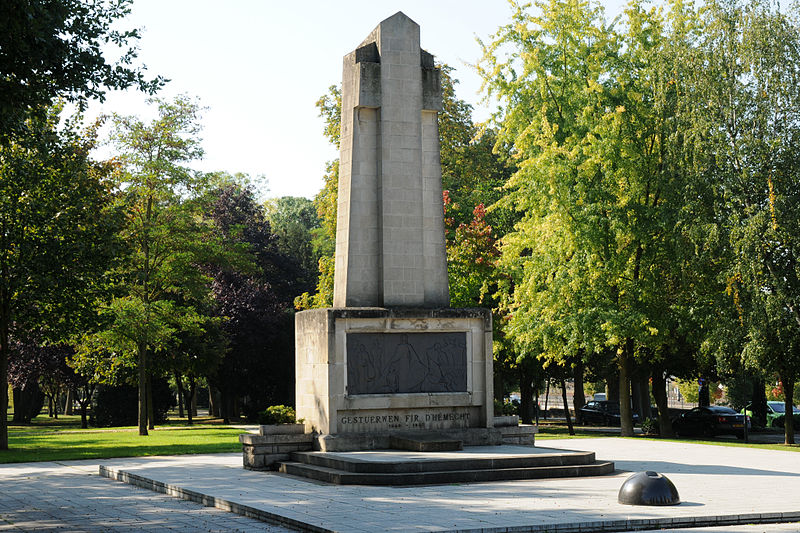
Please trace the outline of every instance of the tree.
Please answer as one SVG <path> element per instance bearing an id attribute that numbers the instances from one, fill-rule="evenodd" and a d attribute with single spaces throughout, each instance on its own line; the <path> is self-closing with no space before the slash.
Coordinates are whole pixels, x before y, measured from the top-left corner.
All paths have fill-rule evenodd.
<path id="1" fill-rule="evenodd" d="M 800 336 L 800 259 L 797 248 L 800 232 L 797 222 L 797 210 L 800 206 L 800 162 L 796 148 L 800 139 L 800 97 L 796 89 L 800 66 L 800 31 L 797 24 L 797 6 L 789 7 L 792 19 L 768 1 L 742 2 L 732 0 L 709 2 L 700 12 L 702 31 L 697 38 L 697 68 L 688 99 L 690 104 L 703 110 L 692 115 L 688 128 L 697 140 L 696 149 L 707 162 L 700 177 L 718 184 L 715 206 L 726 243 L 725 252 L 726 264 L 719 277 L 726 287 L 732 313 L 712 324 L 712 348 L 721 366 L 729 371 L 777 372 L 785 386 L 787 406 L 792 403 L 791 390 L 800 370 L 800 353 L 797 349 Z M 793 431 L 787 426 L 786 443 L 794 443 Z"/>
<path id="2" fill-rule="evenodd" d="M 256 202 L 252 188 L 231 184 L 211 192 L 211 201 L 205 215 L 213 222 L 220 239 L 247 252 L 252 259 L 252 265 L 210 264 L 206 267 L 212 280 L 213 313 L 222 319 L 221 328 L 226 340 L 228 348 L 224 358 L 209 380 L 222 392 L 222 416 L 227 420 L 238 415 L 238 399 L 247 397 L 246 407 L 251 418 L 272 403 L 286 403 L 292 395 L 293 339 L 291 304 L 299 289 L 298 279 L 300 272 L 297 259 L 284 254 L 279 248 L 279 239 L 272 231 L 264 212 Z"/>
<path id="3" fill-rule="evenodd" d="M 0 405 L 4 414 L 0 418 L 0 450 L 8 447 L 5 411 L 7 403 L 7 368 L 12 337 L 24 337 L 23 333 L 41 330 L 48 343 L 64 342 L 73 331 L 69 317 L 83 315 L 92 298 L 92 288 L 97 275 L 107 267 L 111 252 L 109 239 L 117 220 L 107 208 L 111 199 L 109 175 L 112 167 L 92 162 L 89 153 L 97 141 L 93 129 L 82 133 L 72 121 L 59 126 L 59 108 L 52 108 L 42 115 L 29 118 L 24 131 L 9 136 L 5 144 L 0 144 Z"/>
<path id="4" fill-rule="evenodd" d="M 322 252 L 315 244 L 322 230 L 319 221 L 316 208 L 311 200 L 299 197 L 282 197 L 276 199 L 268 200 L 265 205 L 267 218 L 272 232 L 276 238 L 276 245 L 279 251 L 286 256 L 298 262 L 300 277 L 295 281 L 301 292 L 306 292 L 314 288 L 319 258 Z"/>
<path id="5" fill-rule="evenodd" d="M 0 6 L 0 127 L 0 143 L 8 143 L 8 135 L 25 128 L 25 122 L 30 112 L 40 112 L 56 98 L 63 98 L 83 105 L 90 98 L 103 99 L 105 88 L 124 88 L 135 86 L 152 94 L 164 83 L 163 78 L 146 79 L 142 68 L 130 67 L 137 56 L 137 49 L 129 43 L 139 40 L 138 30 L 119 31 L 113 27 L 115 23 L 129 13 L 132 0 L 113 0 L 94 2 L 79 0 L 6 0 Z M 108 61 L 103 54 L 103 47 L 111 44 L 122 50 L 116 61 Z"/>
<path id="6" fill-rule="evenodd" d="M 487 46 L 479 68 L 489 95 L 497 97 L 505 104 L 495 118 L 500 126 L 498 141 L 510 147 L 519 168 L 506 186 L 508 193 L 498 204 L 520 212 L 523 218 L 501 241 L 501 263 L 515 284 L 508 303 L 510 318 L 506 331 L 525 352 L 559 362 L 612 350 L 618 372 L 623 435 L 632 435 L 631 377 L 639 366 L 639 377 L 675 334 L 691 327 L 685 307 L 689 294 L 687 276 L 695 267 L 690 254 L 690 232 L 697 224 L 696 213 L 686 209 L 689 174 L 682 171 L 680 128 L 675 116 L 675 83 L 664 20 L 657 10 L 645 11 L 639 2 L 632 2 L 626 10 L 621 29 L 605 25 L 599 5 L 581 0 L 553 1 L 534 4 L 541 15 L 534 16 L 518 3 L 511 23 L 503 27 Z"/>
<path id="7" fill-rule="evenodd" d="M 329 307 L 333 305 L 334 275 L 334 259 L 336 235 L 339 162 L 338 158 L 327 164 L 323 187 L 314 200 L 322 231 L 316 232 L 314 247 L 319 252 L 318 267 L 319 274 L 315 293 L 305 292 L 296 298 L 295 307 L 299 310 L 313 308 Z M 324 133 L 332 144 L 339 148 L 341 113 L 341 90 L 337 85 L 330 86 L 328 92 L 315 103 L 325 121 Z"/>
<path id="8" fill-rule="evenodd" d="M 37 385 L 45 394 L 49 401 L 49 415 L 58 418 L 59 398 L 62 394 L 79 389 L 86 383 L 84 379 L 68 366 L 67 361 L 74 352 L 73 348 L 67 344 L 41 344 L 44 340 L 40 335 L 32 334 L 24 341 L 15 341 L 9 364 L 9 381 L 15 388 L 22 389 Z M 82 424 L 86 422 L 85 410 L 82 402 Z M 77 396 L 82 399 L 82 394 Z M 30 420 L 19 420 L 27 422 Z"/>
<path id="9" fill-rule="evenodd" d="M 148 435 L 148 383 L 152 357 L 164 351 L 182 330 L 202 331 L 205 319 L 190 302 L 203 299 L 208 293 L 208 280 L 198 268 L 199 264 L 218 251 L 218 244 L 207 226 L 198 217 L 199 204 L 190 197 L 200 184 L 198 176 L 184 165 L 201 156 L 197 105 L 182 96 L 171 102 L 154 100 L 158 107 L 158 117 L 148 124 L 135 117 L 115 116 L 113 139 L 120 152 L 121 171 L 118 175 L 121 207 L 125 213 L 125 225 L 118 237 L 128 247 L 116 267 L 108 273 L 112 282 L 111 295 L 98 309 L 104 328 L 85 337 L 81 353 L 85 355 L 107 350 L 114 358 L 136 366 L 139 394 L 139 435 Z"/>

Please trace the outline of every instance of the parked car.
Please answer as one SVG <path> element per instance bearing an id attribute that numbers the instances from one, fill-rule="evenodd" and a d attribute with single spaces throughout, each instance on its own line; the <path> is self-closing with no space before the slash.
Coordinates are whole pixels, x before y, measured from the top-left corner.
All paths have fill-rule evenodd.
<path id="1" fill-rule="evenodd" d="M 589 425 L 596 424 L 608 426 L 620 426 L 621 422 L 620 407 L 619 403 L 615 401 L 596 401 L 592 400 L 579 409 L 583 423 Z M 633 424 L 638 424 L 639 419 L 638 414 L 633 413 Z"/>
<path id="2" fill-rule="evenodd" d="M 785 405 L 783 401 L 767 401 L 767 414 L 768 426 L 782 428 L 785 426 L 785 417 L 786 413 L 785 409 Z M 794 427 L 796 431 L 800 426 L 800 410 L 797 406 L 793 406 Z"/>
<path id="3" fill-rule="evenodd" d="M 784 428 L 785 424 L 785 405 L 783 401 L 767 401 L 766 420 L 766 426 L 776 428 Z M 800 430 L 800 408 L 793 406 L 794 426 L 796 430 Z M 748 404 L 741 412 L 746 414 L 752 417 L 752 404 Z"/>
<path id="4" fill-rule="evenodd" d="M 721 406 L 696 407 L 683 413 L 673 420 L 673 429 L 677 436 L 702 436 L 709 437 L 719 435 L 734 435 L 738 438 L 743 438 L 745 422 L 750 430 L 750 417 L 739 413 L 730 408 Z"/>

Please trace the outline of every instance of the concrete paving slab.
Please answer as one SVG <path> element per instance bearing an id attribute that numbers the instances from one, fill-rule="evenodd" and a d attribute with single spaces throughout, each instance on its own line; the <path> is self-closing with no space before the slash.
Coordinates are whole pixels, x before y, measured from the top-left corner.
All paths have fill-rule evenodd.
<path id="1" fill-rule="evenodd" d="M 0 531 L 54 531 L 59 530 L 80 532 L 171 531 L 187 532 L 206 531 L 269 531 L 275 533 L 288 533 L 290 530 L 226 512 L 214 507 L 207 507 L 105 479 L 97 475 L 98 461 L 85 461 L 25 463 L 0 465 Z"/>
<path id="2" fill-rule="evenodd" d="M 192 492 L 214 498 L 224 506 L 234 504 L 244 511 L 285 517 L 299 528 L 320 531 L 350 531 L 380 524 L 383 530 L 400 531 L 429 530 L 487 532 L 512 531 L 616 531 L 709 526 L 741 527 L 760 521 L 800 521 L 800 502 L 788 502 L 778 494 L 800 494 L 800 456 L 793 452 L 638 439 L 602 438 L 550 440 L 541 443 L 550 448 L 595 452 L 598 459 L 615 461 L 618 471 L 614 476 L 409 487 L 330 486 L 273 473 L 242 470 L 240 454 L 107 460 L 102 466 L 112 475 L 122 474 L 160 483 L 175 494 Z M 618 489 L 632 471 L 654 470 L 668 476 L 676 486 L 683 502 L 678 506 L 662 507 L 627 506 L 617 503 Z"/>

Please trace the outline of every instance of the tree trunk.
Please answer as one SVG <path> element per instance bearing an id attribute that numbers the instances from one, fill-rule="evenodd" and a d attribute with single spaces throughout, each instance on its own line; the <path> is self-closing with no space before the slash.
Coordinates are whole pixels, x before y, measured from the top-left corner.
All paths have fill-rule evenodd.
<path id="1" fill-rule="evenodd" d="M 632 356 L 633 348 L 633 340 L 630 339 L 626 341 L 625 346 L 618 358 L 619 378 L 619 396 L 621 423 L 621 436 L 626 437 L 632 437 L 634 434 L 632 417 L 630 387 L 630 382 L 629 375 L 630 371 L 629 366 L 629 360 Z"/>
<path id="2" fill-rule="evenodd" d="M 14 422 L 26 424 L 30 423 L 33 418 L 40 414 L 44 399 L 44 395 L 41 391 L 37 383 L 34 382 L 25 388 L 13 388 L 14 408 Z"/>
<path id="3" fill-rule="evenodd" d="M 184 418 L 184 409 L 185 393 L 184 393 L 182 377 L 178 371 L 174 371 L 174 376 L 177 390 L 178 394 L 178 398 L 179 418 Z"/>
<path id="4" fill-rule="evenodd" d="M 786 445 L 795 444 L 794 431 L 794 401 L 793 396 L 795 380 L 793 376 L 789 376 L 788 372 L 781 374 L 780 378 L 783 385 L 785 412 L 784 420 L 785 442 Z"/>
<path id="5" fill-rule="evenodd" d="M 703 378 L 703 383 L 700 387 L 698 397 L 699 395 L 699 407 L 706 407 L 710 406 L 710 397 L 709 384 L 707 378 Z"/>
<path id="6" fill-rule="evenodd" d="M 522 423 L 528 424 L 532 423 L 532 419 L 534 415 L 533 410 L 533 380 L 531 379 L 530 372 L 525 369 L 526 365 L 522 364 L 519 371 L 520 404 L 519 415 Z"/>
<path id="7" fill-rule="evenodd" d="M 504 401 L 505 397 L 505 390 L 504 386 L 505 382 L 502 375 L 498 372 L 495 372 L 493 378 L 493 392 L 495 401 L 502 405 Z"/>
<path id="8" fill-rule="evenodd" d="M 577 425 L 582 425 L 582 419 L 580 409 L 585 405 L 586 401 L 584 391 L 584 363 L 579 358 L 573 368 L 573 379 L 574 383 L 573 404 L 575 415 L 575 421 Z"/>
<path id="9" fill-rule="evenodd" d="M 147 395 L 147 407 L 148 427 L 149 431 L 154 429 L 154 410 L 152 388 L 152 377 L 148 372 L 147 381 L 147 385 L 146 389 Z"/>
<path id="10" fill-rule="evenodd" d="M 230 403 L 228 397 L 229 395 L 227 391 L 221 388 L 220 393 L 220 415 L 223 420 L 223 424 L 229 424 L 231 415 L 230 410 Z"/>
<path id="11" fill-rule="evenodd" d="M 9 329 L 11 321 L 10 310 L 10 302 L 11 294 L 9 294 L 6 264 L 0 272 L 0 408 L 2 412 L 0 416 L 0 450 L 8 450 L 8 372 L 9 340 Z M 15 418 L 17 409 L 15 404 Z"/>
<path id="12" fill-rule="evenodd" d="M 663 371 L 658 370 L 654 370 L 652 376 L 652 388 L 658 410 L 659 433 L 663 437 L 674 437 L 671 420 L 669 416 L 668 401 L 666 383 L 666 377 Z"/>
<path id="13" fill-rule="evenodd" d="M 208 387 L 209 403 L 209 414 L 211 418 L 220 418 L 220 408 L 218 399 L 215 395 L 215 390 L 209 383 Z"/>
<path id="14" fill-rule="evenodd" d="M 81 421 L 81 429 L 88 429 L 87 410 L 88 406 L 88 402 L 79 402 L 80 407 Z"/>
<path id="15" fill-rule="evenodd" d="M 614 372 L 608 376 L 607 380 L 606 389 L 606 400 L 611 401 L 619 401 L 620 397 L 620 391 L 619 387 L 620 381 L 618 372 Z"/>
<path id="16" fill-rule="evenodd" d="M 545 381 L 546 387 L 545 394 L 544 417 L 545 420 L 547 420 L 548 413 L 549 409 L 549 397 L 550 383 L 550 379 L 549 377 L 545 377 Z"/>
<path id="17" fill-rule="evenodd" d="M 565 416 L 568 428 L 569 435 L 574 436 L 575 434 L 570 413 L 569 405 L 567 399 L 566 385 L 563 376 L 560 380 L 560 384 L 562 393 L 562 399 L 564 407 Z"/>
<path id="18" fill-rule="evenodd" d="M 138 427 L 139 435 L 143 436 L 148 435 L 147 414 L 147 369 L 146 365 L 147 355 L 147 347 L 146 343 L 139 343 L 138 348 L 138 399 L 139 403 L 138 408 Z"/>
<path id="19" fill-rule="evenodd" d="M 191 376 L 189 376 L 189 387 L 187 405 L 188 425 L 191 426 L 193 425 L 193 419 L 195 407 L 196 397 L 195 391 L 196 384 L 194 378 Z"/>
<path id="20" fill-rule="evenodd" d="M 763 378 L 760 376 L 755 376 L 753 382 L 753 387 L 751 399 L 752 422 L 762 427 L 766 426 L 767 420 L 766 411 L 767 407 L 766 400 L 765 384 Z"/>
<path id="21" fill-rule="evenodd" d="M 640 413 L 640 422 L 652 418 L 652 411 L 650 407 L 651 404 L 650 399 L 650 374 L 642 368 L 638 378 L 640 399 L 639 397 Z"/>
<path id="22" fill-rule="evenodd" d="M 64 410 L 64 415 L 69 416 L 73 415 L 74 413 L 73 405 L 74 401 L 74 397 L 72 387 L 67 388 L 66 395 Z"/>
<path id="23" fill-rule="evenodd" d="M 20 423 L 24 422 L 23 418 L 24 406 L 24 402 L 22 398 L 22 390 L 17 387 L 12 388 L 12 393 L 14 408 L 14 412 L 12 420 L 15 423 Z"/>
<path id="24" fill-rule="evenodd" d="M 190 406 L 191 412 L 193 417 L 197 417 L 197 394 L 194 393 L 194 388 L 196 384 L 193 377 L 191 380 L 190 385 L 193 391 L 190 397 Z"/>

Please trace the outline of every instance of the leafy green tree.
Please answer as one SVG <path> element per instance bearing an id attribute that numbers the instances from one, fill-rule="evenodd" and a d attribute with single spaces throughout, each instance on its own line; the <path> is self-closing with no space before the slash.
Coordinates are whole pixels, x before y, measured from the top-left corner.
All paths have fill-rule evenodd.
<path id="1" fill-rule="evenodd" d="M 301 292 L 307 292 L 315 286 L 319 259 L 321 251 L 314 246 L 317 236 L 322 231 L 315 206 L 311 200 L 299 197 L 282 197 L 276 199 L 268 200 L 265 205 L 267 218 L 272 232 L 276 238 L 276 244 L 280 252 L 298 262 L 300 274 L 297 284 Z"/>
<path id="2" fill-rule="evenodd" d="M 687 274 L 694 269 L 689 236 L 696 223 L 696 213 L 685 209 L 688 174 L 681 170 L 683 153 L 675 146 L 680 130 L 675 117 L 675 77 L 664 20 L 658 10 L 646 11 L 638 1 L 628 5 L 620 28 L 605 25 L 599 4 L 577 0 L 536 2 L 537 16 L 518 3 L 511 23 L 501 28 L 485 49 L 479 68 L 489 94 L 504 104 L 495 119 L 501 125 L 498 140 L 510 147 L 518 167 L 498 205 L 518 211 L 523 217 L 502 240 L 502 264 L 515 284 L 507 302 L 511 317 L 506 331 L 527 354 L 560 362 L 610 350 L 616 355 L 623 435 L 632 435 L 630 383 L 634 365 L 646 368 L 681 331 L 693 329 L 685 306 L 689 298 Z"/>
<path id="3" fill-rule="evenodd" d="M 5 0 L 0 6 L 0 117 L 0 142 L 9 142 L 8 135 L 25 127 L 24 122 L 30 112 L 43 109 L 58 97 L 83 104 L 90 98 L 103 99 L 105 88 L 124 88 L 135 86 L 152 94 L 165 82 L 162 78 L 146 80 L 142 69 L 131 66 L 137 55 L 137 48 L 132 43 L 140 38 L 137 30 L 119 31 L 114 25 L 129 13 L 132 0 L 114 0 L 91 2 L 80 0 Z M 114 62 L 104 58 L 103 49 L 111 44 L 122 51 Z"/>
<path id="4" fill-rule="evenodd" d="M 112 357 L 136 367 L 139 392 L 139 434 L 148 435 L 148 381 L 153 357 L 164 351 L 181 331 L 202 331 L 205 319 L 191 303 L 208 296 L 208 279 L 198 268 L 198 264 L 219 252 L 219 246 L 208 226 L 199 219 L 199 204 L 191 196 L 199 188 L 198 175 L 184 165 L 201 156 L 197 105 L 182 96 L 171 102 L 156 100 L 159 116 L 148 124 L 135 117 L 114 116 L 114 141 L 118 147 L 121 167 L 118 184 L 121 206 L 126 216 L 124 227 L 118 237 L 128 247 L 114 270 L 109 273 L 112 280 L 111 297 L 100 306 L 99 313 L 105 328 L 85 337 L 83 355 L 104 350 L 111 352 Z"/>
<path id="5" fill-rule="evenodd" d="M 52 108 L 30 118 L 21 133 L 9 135 L 6 143 L 0 144 L 0 405 L 4 414 L 0 418 L 0 450 L 8 447 L 5 410 L 7 403 L 7 368 L 11 337 L 23 338 L 26 331 L 42 331 L 43 341 L 55 343 L 64 341 L 73 332 L 70 318 L 86 314 L 82 308 L 91 302 L 91 290 L 98 273 L 107 268 L 110 253 L 109 236 L 115 229 L 115 216 L 106 209 L 111 201 L 110 166 L 92 162 L 89 154 L 96 141 L 94 130 L 83 132 L 76 126 L 77 121 L 59 124 L 59 108 Z"/>
<path id="6" fill-rule="evenodd" d="M 299 310 L 313 308 L 331 307 L 333 303 L 334 277 L 334 260 L 336 233 L 339 168 L 339 158 L 328 163 L 324 177 L 324 185 L 313 201 L 321 224 L 321 230 L 315 233 L 314 248 L 319 252 L 318 267 L 319 272 L 315 294 L 305 292 L 296 298 L 295 307 Z M 331 143 L 339 148 L 341 116 L 341 90 L 337 85 L 329 86 L 328 93 L 319 98 L 316 104 L 325 123 L 324 133 Z"/>
<path id="7" fill-rule="evenodd" d="M 795 149 L 800 139 L 800 94 L 796 91 L 800 66 L 800 35 L 797 5 L 790 6 L 788 16 L 770 1 L 711 1 L 698 11 L 702 30 L 696 34 L 696 69 L 687 89 L 687 105 L 695 109 L 686 128 L 696 140 L 694 147 L 703 165 L 698 179 L 716 183 L 715 208 L 724 242 L 725 264 L 720 276 L 728 295 L 728 304 L 733 311 L 710 324 L 708 347 L 717 357 L 718 364 L 728 372 L 777 373 L 784 385 L 786 405 L 792 404 L 792 389 L 800 369 L 800 353 L 797 349 L 800 330 L 800 258 L 797 251 L 800 227 L 797 223 L 797 211 L 800 206 L 800 160 Z M 793 429 L 786 425 L 786 443 L 794 443 Z"/>
<path id="8" fill-rule="evenodd" d="M 292 348 L 293 338 L 291 305 L 294 297 L 300 290 L 300 274 L 299 261 L 282 249 L 279 237 L 274 234 L 262 208 L 255 200 L 252 188 L 230 185 L 210 192 L 210 196 L 213 200 L 205 215 L 214 223 L 215 230 L 224 242 L 244 248 L 252 259 L 253 266 L 229 264 L 210 264 L 205 268 L 213 279 L 212 288 L 213 296 L 212 313 L 221 318 L 221 330 L 229 348 L 217 369 L 208 375 L 210 381 L 221 393 L 223 419 L 229 420 L 239 416 L 240 398 L 249 418 L 254 419 L 257 413 L 272 404 L 287 403 L 292 395 L 294 361 Z"/>

